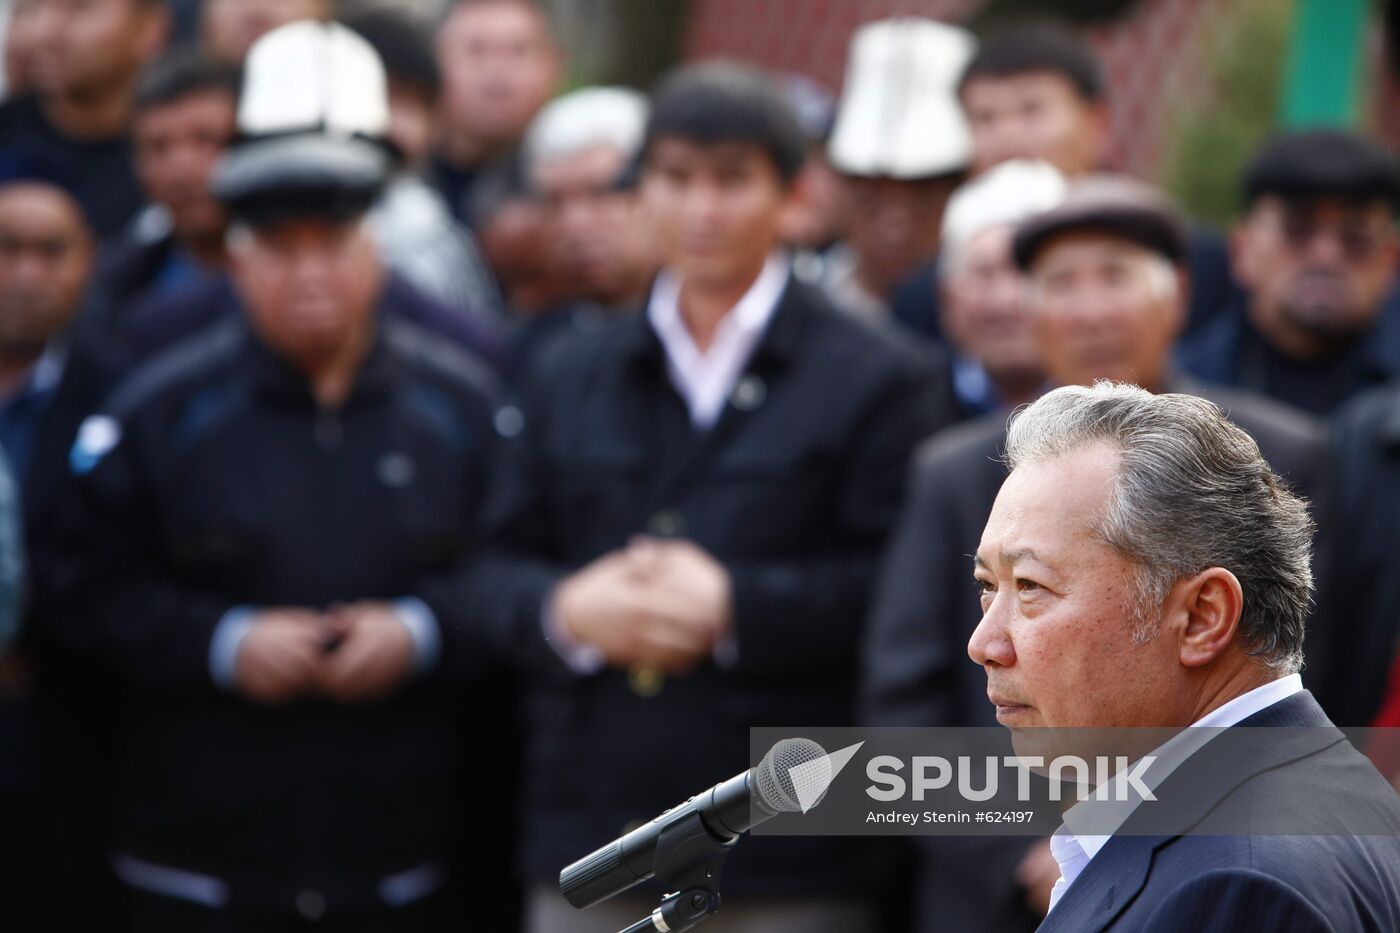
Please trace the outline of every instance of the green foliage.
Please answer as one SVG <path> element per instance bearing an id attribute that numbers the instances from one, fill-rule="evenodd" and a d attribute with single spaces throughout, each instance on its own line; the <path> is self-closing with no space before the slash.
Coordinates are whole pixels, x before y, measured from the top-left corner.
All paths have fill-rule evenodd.
<path id="1" fill-rule="evenodd" d="M 1191 215 L 1222 226 L 1235 216 L 1240 204 L 1240 177 L 1251 155 L 1277 126 L 1277 110 L 1294 10 L 1291 0 L 1237 0 L 1223 5 L 1221 15 L 1210 23 L 1203 59 L 1204 75 L 1180 84 L 1170 100 L 1165 137 L 1167 149 L 1162 162 L 1161 181 Z"/>

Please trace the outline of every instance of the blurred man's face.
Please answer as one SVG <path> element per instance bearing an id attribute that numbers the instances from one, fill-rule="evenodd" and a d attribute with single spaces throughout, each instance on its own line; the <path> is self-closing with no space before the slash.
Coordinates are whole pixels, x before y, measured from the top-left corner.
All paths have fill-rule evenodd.
<path id="1" fill-rule="evenodd" d="M 548 310 L 573 297 L 568 291 L 572 284 L 564 273 L 559 241 L 553 236 L 547 207 L 534 198 L 510 197 L 491 212 L 479 232 L 479 241 L 483 252 L 503 292 L 506 303 L 515 314 L 529 315 Z"/>
<path id="2" fill-rule="evenodd" d="M 883 298 L 922 263 L 932 259 L 937 253 L 944 208 L 957 182 L 953 179 L 898 180 L 890 178 L 847 177 L 852 208 L 848 239 L 858 258 L 863 281 Z"/>
<path id="3" fill-rule="evenodd" d="M 232 94 L 214 88 L 190 93 L 168 102 L 150 106 L 138 114 L 133 127 L 134 166 L 142 185 L 151 200 L 165 206 L 170 212 L 176 236 L 184 240 L 204 240 L 223 235 L 224 212 L 208 188 L 217 161 L 235 134 L 235 102 Z"/>
<path id="4" fill-rule="evenodd" d="M 969 641 L 968 654 L 987 673 L 987 691 L 1000 723 L 1013 729 L 1048 727 L 1170 726 L 1190 719 L 1181 708 L 1179 657 L 1170 639 L 1140 636 L 1144 627 L 1135 580 L 1136 565 L 1104 542 L 1093 526 L 1107 509 L 1119 467 L 1119 454 L 1106 444 L 1093 444 L 1044 462 L 1021 465 L 1009 475 L 998 495 L 977 551 L 974 575 L 981 590 L 982 619 Z"/>
<path id="5" fill-rule="evenodd" d="M 613 184 L 626 167 L 625 155 L 613 145 L 601 144 L 573 154 L 547 160 L 534 167 L 532 182 L 547 210 L 547 222 L 557 243 L 564 276 L 574 283 L 584 297 L 606 305 L 625 300 L 643 285 L 654 265 L 655 244 L 635 191 L 615 191 Z"/>
<path id="6" fill-rule="evenodd" d="M 437 55 L 443 79 L 443 118 L 446 130 L 489 148 L 512 144 L 522 136 L 529 123 L 555 90 L 560 70 L 559 55 L 548 25 L 540 13 L 527 5 L 509 0 L 462 4 L 451 13 L 437 35 Z"/>
<path id="7" fill-rule="evenodd" d="M 960 352 L 980 362 L 994 381 L 1021 381 L 1037 378 L 1040 372 L 1040 355 L 1030 312 L 1026 305 L 1027 291 L 1025 279 L 1012 259 L 1013 227 L 1001 226 L 979 231 L 962 246 L 943 276 L 944 300 L 941 313 L 944 331 Z"/>
<path id="8" fill-rule="evenodd" d="M 37 358 L 49 341 L 65 329 L 76 315 L 92 269 L 93 246 L 78 206 L 69 195 L 51 186 L 34 183 L 15 183 L 0 187 L 0 356 L 11 359 Z"/>
<path id="9" fill-rule="evenodd" d="M 833 169 L 820 146 L 810 148 L 807 159 L 794 185 L 794 196 L 783 217 L 782 230 L 783 241 L 792 246 L 817 250 L 824 249 L 842 238 L 848 226 L 851 206 L 848 186 L 845 179 Z"/>
<path id="10" fill-rule="evenodd" d="M 1055 72 L 1043 71 L 994 78 L 982 77 L 969 81 L 962 90 L 962 102 L 973 136 L 975 170 L 979 172 L 1011 159 L 1031 159 L 1048 161 L 1069 177 L 1101 169 L 1104 156 L 1107 120 L 1103 106 L 1084 99 L 1069 79 Z"/>
<path id="11" fill-rule="evenodd" d="M 1179 272 L 1146 249 L 1111 234 L 1087 231 L 1061 233 L 1041 248 L 1033 263 L 1031 295 L 1037 340 L 1047 376 L 1058 385 L 1090 385 L 1099 378 L 1132 383 L 1159 392 L 1166 373 L 1170 349 L 1183 321 L 1184 287 Z"/>
<path id="12" fill-rule="evenodd" d="M 702 145 L 675 137 L 664 137 L 652 143 L 643 178 L 643 199 L 665 243 L 667 265 L 683 279 L 727 289 L 751 282 L 778 241 L 779 222 L 791 192 L 768 153 L 756 144 L 736 141 Z"/>
<path id="13" fill-rule="evenodd" d="M 202 44 L 207 53 L 229 64 L 240 64 L 255 41 L 275 28 L 304 19 L 321 19 L 329 15 L 331 4 L 326 0 L 204 0 L 201 20 Z"/>
<path id="14" fill-rule="evenodd" d="M 258 229 L 237 228 L 230 246 L 231 272 L 253 327 L 270 346 L 292 359 L 311 366 L 332 357 L 369 325 L 382 280 L 382 272 L 371 236 L 362 221 L 338 222 L 307 218 Z"/>
<path id="15" fill-rule="evenodd" d="M 1388 208 L 1381 201 L 1359 204 L 1336 198 L 1289 200 L 1271 196 L 1261 197 L 1235 233 L 1233 245 L 1233 272 L 1250 294 L 1251 314 L 1295 334 L 1301 345 L 1322 352 L 1352 340 L 1370 329 L 1394 280 L 1400 249 Z"/>
<path id="16" fill-rule="evenodd" d="M 32 0 L 29 25 L 31 46 L 27 57 L 34 88 L 41 94 L 59 94 L 76 97 L 107 95 L 134 78 L 141 68 L 161 50 L 169 20 L 161 5 L 132 0 Z"/>

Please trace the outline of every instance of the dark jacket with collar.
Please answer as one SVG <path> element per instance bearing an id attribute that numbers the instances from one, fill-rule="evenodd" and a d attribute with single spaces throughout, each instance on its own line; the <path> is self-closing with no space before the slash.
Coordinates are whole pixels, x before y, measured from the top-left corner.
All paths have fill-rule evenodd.
<path id="1" fill-rule="evenodd" d="M 1042 933 L 1164 933 L 1181 930 L 1227 933 L 1244 930 L 1344 933 L 1400 929 L 1400 796 L 1329 720 L 1306 690 L 1258 712 L 1202 748 L 1172 773 L 1156 792 L 1161 800 L 1190 799 L 1197 824 L 1187 827 L 1201 834 L 1147 835 L 1143 815 L 1136 812 L 1087 865 L 1040 927 Z M 1296 835 L 1207 835 L 1210 820 L 1264 812 L 1296 814 L 1300 829 Z M 1235 730 L 1269 727 L 1287 730 L 1250 741 L 1250 754 L 1228 744 Z M 1366 827 L 1366 835 L 1323 834 L 1335 816 Z"/>
<path id="2" fill-rule="evenodd" d="M 906 502 L 886 552 L 862 648 L 861 704 L 864 721 L 876 726 L 996 726 L 994 709 L 986 697 L 986 674 L 967 656 L 967 644 L 982 615 L 971 563 L 1006 472 L 1003 460 L 1007 413 L 997 413 L 961 424 L 929 440 L 917 454 Z M 1022 898 L 1011 873 L 1029 843 L 1023 839 L 950 840 L 931 837 L 919 840 L 921 898 L 931 906 L 919 912 L 936 928 L 949 916 L 961 917 L 967 926 L 985 930 L 1026 930 L 1035 922 L 1020 906 Z M 1326 444 L 1321 426 L 1308 417 L 1247 393 L 1208 386 L 1176 376 L 1169 388 L 1213 400 L 1255 438 L 1270 465 L 1308 498 L 1324 498 L 1326 487 Z"/>
<path id="3" fill-rule="evenodd" d="M 178 245 L 173 234 L 167 231 L 157 236 L 130 234 L 105 246 L 100 255 L 94 275 L 95 290 L 98 303 L 88 323 L 99 331 L 111 333 L 123 328 L 129 315 L 159 294 L 152 291 L 165 271 L 177 254 Z M 186 283 L 175 288 L 174 293 L 196 291 L 223 276 L 216 270 L 195 267 L 193 276 Z"/>
<path id="4" fill-rule="evenodd" d="M 107 669 L 121 687 L 117 848 L 147 861 L 212 875 L 227 883 L 232 899 L 288 910 L 303 889 L 318 889 L 332 910 L 371 904 L 382 879 L 446 854 L 455 804 L 470 792 L 460 773 L 448 682 L 489 671 L 492 662 L 469 631 L 444 624 L 440 666 L 383 701 L 348 706 L 313 699 L 264 708 L 222 691 L 210 679 L 210 641 L 221 616 L 234 605 L 327 607 L 337 603 L 424 595 L 443 621 L 453 614 L 426 594 L 432 582 L 455 574 L 475 548 L 493 438 L 489 382 L 471 359 L 403 321 L 384 320 L 347 403 L 334 412 L 316 406 L 304 378 L 231 317 L 140 366 L 86 424 L 74 449 L 75 491 L 68 499 L 44 582 L 56 607 L 55 633 L 65 650 Z"/>
<path id="5" fill-rule="evenodd" d="M 1176 356 L 1181 368 L 1204 381 L 1251 390 L 1314 415 L 1327 416 L 1359 393 L 1400 376 L 1400 289 L 1388 295 L 1371 331 L 1347 349 L 1319 361 L 1298 362 L 1275 350 L 1251 324 L 1242 308 L 1221 315 L 1202 330 L 1180 342 Z"/>
<path id="6" fill-rule="evenodd" d="M 670 382 L 664 350 L 644 313 L 564 341 L 542 355 L 522 391 L 523 431 L 508 447 L 497 509 L 497 559 L 483 565 L 490 584 L 483 597 L 494 628 L 534 671 L 529 689 L 525 852 L 529 877 L 549 882 L 566 864 L 750 763 L 750 726 L 848 723 L 853 720 L 854 655 L 881 547 L 899 507 L 910 454 L 916 441 L 953 418 L 945 378 L 887 334 L 837 311 L 813 288 L 791 277 L 719 422 L 710 431 L 693 431 L 685 404 Z M 623 670 L 578 677 L 565 667 L 542 636 L 542 602 L 560 577 L 646 533 L 689 538 L 723 562 L 732 581 L 737 663 L 727 670 L 707 661 L 691 674 L 667 679 L 655 695 L 640 695 Z M 773 837 L 745 840 L 726 867 L 725 895 L 852 893 L 856 870 L 837 842 Z"/>
<path id="7" fill-rule="evenodd" d="M 1333 575 L 1337 592 L 1336 618 L 1341 623 L 1330 632 L 1330 652 L 1347 663 L 1336 665 L 1328 680 L 1315 688 L 1332 718 L 1346 726 L 1368 724 L 1379 710 L 1385 694 L 1391 664 L 1400 652 L 1400 556 L 1396 547 L 1396 529 L 1400 527 L 1400 390 L 1390 385 L 1361 395 L 1337 414 L 1332 427 L 1337 478 L 1337 509 L 1340 547 L 1336 548 Z"/>

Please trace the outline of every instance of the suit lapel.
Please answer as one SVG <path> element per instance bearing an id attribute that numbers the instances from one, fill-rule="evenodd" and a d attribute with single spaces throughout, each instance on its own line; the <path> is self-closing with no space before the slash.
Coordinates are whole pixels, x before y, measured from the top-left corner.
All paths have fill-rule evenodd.
<path id="1" fill-rule="evenodd" d="M 1191 808 L 1181 816 L 1183 834 L 1212 811 L 1225 797 L 1254 775 L 1321 751 L 1346 737 L 1329 722 L 1309 691 L 1302 691 L 1254 714 L 1229 731 L 1247 726 L 1228 743 L 1210 741 L 1182 764 L 1157 790 L 1158 799 L 1190 799 Z M 1155 852 L 1182 835 L 1148 835 L 1141 829 L 1147 821 L 1140 810 L 1127 820 L 1121 833 L 1112 837 L 1073 883 L 1039 929 L 1040 933 L 1097 933 L 1110 928 L 1146 885 Z M 1287 729 L 1281 733 L 1271 733 L 1270 728 Z M 1255 732 L 1252 727 L 1267 727 Z"/>
<path id="2" fill-rule="evenodd" d="M 1062 896 L 1054 909 L 1038 929 L 1038 933 L 1098 933 L 1109 928 L 1138 895 L 1146 883 L 1156 849 L 1170 841 L 1169 837 L 1115 836 L 1109 840 Z"/>
<path id="3" fill-rule="evenodd" d="M 803 286 L 790 276 L 771 319 L 755 347 L 716 423 L 707 430 L 692 431 L 682 451 L 674 458 L 668 458 L 652 484 L 642 514 L 647 514 L 674 501 L 727 444 L 739 428 L 760 413 L 767 403 L 772 383 L 797 352 L 803 328 L 807 323 L 808 309 L 802 294 Z"/>

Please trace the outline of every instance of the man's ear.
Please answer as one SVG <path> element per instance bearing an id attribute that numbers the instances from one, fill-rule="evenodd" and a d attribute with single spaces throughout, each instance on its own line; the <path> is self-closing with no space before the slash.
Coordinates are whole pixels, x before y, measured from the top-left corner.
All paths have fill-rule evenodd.
<path id="1" fill-rule="evenodd" d="M 1194 576 L 1177 582 L 1168 596 L 1167 612 L 1183 621 L 1178 633 L 1179 657 L 1183 666 L 1192 668 L 1205 666 L 1215 661 L 1235 640 L 1243 607 L 1242 587 L 1233 573 L 1221 567 L 1211 567 Z"/>

